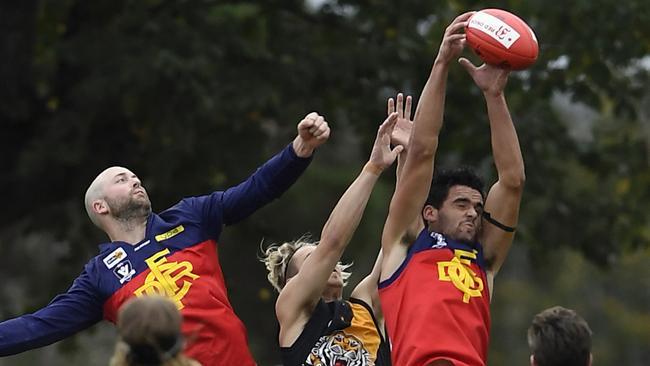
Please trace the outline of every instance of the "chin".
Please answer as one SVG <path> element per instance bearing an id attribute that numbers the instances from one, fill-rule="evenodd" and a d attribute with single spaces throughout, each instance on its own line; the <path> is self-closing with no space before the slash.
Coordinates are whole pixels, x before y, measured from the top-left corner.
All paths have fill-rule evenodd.
<path id="1" fill-rule="evenodd" d="M 343 286 L 343 282 L 339 280 L 329 280 L 327 284 L 329 287 L 336 288 L 342 288 Z"/>
<path id="2" fill-rule="evenodd" d="M 460 241 L 461 242 L 472 244 L 476 243 L 477 239 L 477 237 L 475 233 L 462 233 L 456 236 L 456 240 Z"/>

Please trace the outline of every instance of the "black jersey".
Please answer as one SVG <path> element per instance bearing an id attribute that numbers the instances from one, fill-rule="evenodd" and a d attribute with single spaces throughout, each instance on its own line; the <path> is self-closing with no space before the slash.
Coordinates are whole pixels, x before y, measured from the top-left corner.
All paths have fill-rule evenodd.
<path id="1" fill-rule="evenodd" d="M 340 300 L 326 303 L 320 299 L 303 331 L 291 347 L 280 347 L 284 366 L 306 366 L 310 365 L 329 366 L 384 366 L 391 365 L 390 360 L 389 346 L 385 341 L 379 329 L 377 322 L 369 305 L 360 300 L 352 298 L 347 301 Z"/>

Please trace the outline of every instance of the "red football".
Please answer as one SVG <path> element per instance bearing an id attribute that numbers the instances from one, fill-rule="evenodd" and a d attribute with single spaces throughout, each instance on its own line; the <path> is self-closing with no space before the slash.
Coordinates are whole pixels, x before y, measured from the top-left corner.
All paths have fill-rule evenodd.
<path id="1" fill-rule="evenodd" d="M 486 63 L 515 70 L 521 70 L 529 67 L 536 61 L 538 54 L 538 43 L 533 31 L 523 20 L 511 13 L 500 9 L 485 9 L 477 12 L 469 18 L 468 25 L 465 29 L 467 43 L 480 58 Z"/>

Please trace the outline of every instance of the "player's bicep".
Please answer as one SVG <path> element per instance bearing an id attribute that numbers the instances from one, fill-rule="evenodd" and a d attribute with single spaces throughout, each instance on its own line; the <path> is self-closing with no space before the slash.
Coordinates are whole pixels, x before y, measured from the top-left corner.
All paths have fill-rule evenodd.
<path id="1" fill-rule="evenodd" d="M 410 170 L 407 162 L 403 176 L 391 200 L 389 211 L 382 235 L 382 248 L 385 253 L 391 251 L 393 247 L 402 243 L 402 239 L 419 219 L 430 187 L 432 176 L 432 165 L 424 164 L 414 165 Z"/>
<path id="2" fill-rule="evenodd" d="M 482 223 L 482 230 L 480 241 L 484 248 L 484 255 L 492 273 L 497 273 L 506 257 L 512 243 L 518 222 L 521 198 L 523 190 L 519 188 L 506 187 L 498 182 L 493 185 L 488 194 L 485 205 Z"/>
<path id="3" fill-rule="evenodd" d="M 284 319 L 292 319 L 304 311 L 311 311 L 321 297 L 329 278 L 334 270 L 340 259 L 342 251 L 337 248 L 330 245 L 325 241 L 321 241 L 314 251 L 306 258 L 297 274 L 287 282 L 279 296 L 276 307 L 276 312 L 282 325 Z"/>

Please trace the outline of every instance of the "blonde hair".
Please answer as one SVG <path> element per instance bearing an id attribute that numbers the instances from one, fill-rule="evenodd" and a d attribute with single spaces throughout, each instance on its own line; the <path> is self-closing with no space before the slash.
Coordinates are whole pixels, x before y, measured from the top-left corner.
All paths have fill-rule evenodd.
<path id="1" fill-rule="evenodd" d="M 267 279 L 276 290 L 280 292 L 287 282 L 286 277 L 290 260 L 298 249 L 309 246 L 317 246 L 319 241 L 311 241 L 308 235 L 304 235 L 298 239 L 280 244 L 272 244 L 267 248 L 262 250 L 263 254 L 260 260 L 265 266 L 268 272 Z M 338 262 L 336 268 L 340 270 L 343 281 L 343 286 L 347 285 L 347 281 L 352 273 L 346 271 L 353 263 L 345 264 Z"/>
<path id="2" fill-rule="evenodd" d="M 182 316 L 172 301 L 165 297 L 156 295 L 131 299 L 120 309 L 117 322 L 119 338 L 114 354 L 110 362 L 110 366 L 130 366 L 149 365 L 172 366 L 202 366 L 197 362 L 187 357 L 182 354 L 184 343 L 181 331 Z"/>

